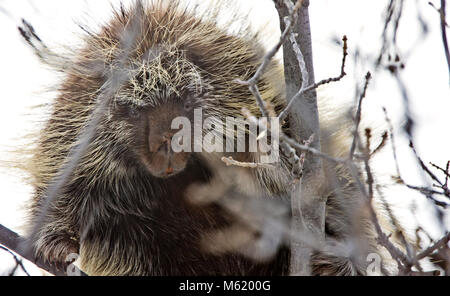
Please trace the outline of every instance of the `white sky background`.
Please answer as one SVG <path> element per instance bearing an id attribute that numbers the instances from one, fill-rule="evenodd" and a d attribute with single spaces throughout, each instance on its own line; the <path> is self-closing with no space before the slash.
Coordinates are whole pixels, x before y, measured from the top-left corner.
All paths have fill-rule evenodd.
<path id="1" fill-rule="evenodd" d="M 110 11 L 108 1 L 71 1 L 43 0 L 26 1 L 0 0 L 0 30 L 2 38 L 0 49 L 0 83 L 2 92 L 0 104 L 0 161 L 6 158 L 4 151 L 16 145 L 25 131 L 36 126 L 26 114 L 28 107 L 41 101 L 46 95 L 41 93 L 45 87 L 55 81 L 56 76 L 41 64 L 20 37 L 16 27 L 22 17 L 33 24 L 39 35 L 49 44 L 69 44 L 75 40 L 73 33 L 80 32 L 74 21 L 91 24 L 107 19 Z M 414 135 L 417 150 L 426 163 L 430 161 L 443 167 L 450 158 L 450 101 L 449 78 L 440 33 L 438 13 L 424 1 L 406 0 L 404 13 L 400 24 L 398 42 L 401 52 L 413 50 L 405 61 L 406 67 L 402 75 L 407 84 L 410 97 L 413 117 L 416 123 Z M 381 45 L 380 38 L 383 25 L 383 13 L 388 1 L 374 0 L 311 0 L 310 13 L 316 81 L 339 74 L 342 55 L 342 49 L 331 40 L 346 34 L 349 40 L 350 54 L 346 70 L 348 75 L 340 82 L 328 86 L 322 93 L 341 112 L 345 112 L 354 99 L 355 85 L 362 86 L 365 73 L 371 69 L 369 64 L 355 66 L 351 57 L 356 45 L 364 55 L 376 55 Z M 403 108 L 401 96 L 395 80 L 385 71 L 377 73 L 369 88 L 363 107 L 364 124 L 372 127 L 381 134 L 384 128 L 384 118 L 381 108 L 386 106 L 396 129 L 400 130 Z M 30 190 L 20 179 L 7 170 L 0 168 L 0 187 L 2 191 L 0 198 L 0 223 L 19 232 L 24 218 L 20 207 L 30 196 Z M 420 221 L 436 238 L 445 230 L 434 223 L 432 208 L 421 195 L 396 185 L 385 192 L 390 201 L 398 206 L 397 214 L 414 227 L 416 221 Z M 398 155 L 402 176 L 408 183 L 416 185 L 426 184 L 401 132 L 397 136 Z M 268 22 L 268 31 L 275 32 L 278 25 L 278 17 L 271 0 L 240 0 L 245 11 L 253 7 L 251 16 L 256 24 Z M 390 181 L 389 175 L 394 174 L 394 165 L 389 144 L 373 164 L 382 181 Z M 429 27 L 429 34 L 417 42 L 420 32 L 416 6 Z M 0 252 L 0 275 L 8 270 L 13 262 L 9 255 Z M 418 209 L 415 216 L 408 213 L 412 200 L 417 201 Z M 265 42 L 269 45 L 276 43 L 278 33 L 272 33 Z M 447 216 L 447 230 L 450 225 L 450 220 Z M 30 267 L 32 274 L 39 273 Z M 438 6 L 438 1 L 433 1 Z"/>

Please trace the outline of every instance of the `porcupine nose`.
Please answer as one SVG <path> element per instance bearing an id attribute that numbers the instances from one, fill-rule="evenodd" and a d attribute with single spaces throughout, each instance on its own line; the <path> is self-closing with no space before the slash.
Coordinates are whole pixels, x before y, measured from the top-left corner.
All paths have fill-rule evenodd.
<path id="1" fill-rule="evenodd" d="M 149 150 L 152 156 L 152 166 L 154 170 L 155 175 L 162 177 L 168 177 L 174 173 L 173 162 L 175 154 L 171 148 L 171 144 L 173 133 L 168 132 L 158 136 L 152 135 L 149 139 Z"/>
<path id="2" fill-rule="evenodd" d="M 171 160 L 173 152 L 171 147 L 171 143 L 173 135 L 173 133 L 166 133 L 166 134 L 162 136 L 162 143 L 158 149 L 158 153 L 160 153 L 164 154 L 167 159 L 166 164 L 168 165 L 167 166 L 164 172 L 165 175 L 169 176 L 175 171 L 172 167 Z"/>
<path id="3" fill-rule="evenodd" d="M 161 143 L 158 149 L 157 148 L 157 152 L 168 154 L 171 152 L 171 143 L 173 135 L 173 133 L 167 133 L 161 137 Z"/>
<path id="4" fill-rule="evenodd" d="M 147 137 L 148 141 L 149 160 L 148 167 L 152 174 L 158 177 L 165 178 L 170 177 L 180 172 L 185 168 L 190 153 L 182 152 L 175 152 L 172 148 L 172 142 L 176 137 L 173 136 L 181 129 L 172 129 L 172 123 L 173 119 L 182 116 L 186 117 L 186 114 L 182 104 L 174 102 L 168 102 L 168 103 L 160 105 L 150 111 L 148 115 L 148 133 Z"/>

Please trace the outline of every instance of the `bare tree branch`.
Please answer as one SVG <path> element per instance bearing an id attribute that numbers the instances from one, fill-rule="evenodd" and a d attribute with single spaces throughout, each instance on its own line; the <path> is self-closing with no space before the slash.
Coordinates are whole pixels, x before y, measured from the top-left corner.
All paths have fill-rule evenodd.
<path id="1" fill-rule="evenodd" d="M 450 232 L 446 232 L 448 233 L 438 241 L 426 249 L 416 256 L 415 260 L 417 261 L 422 259 L 430 255 L 436 250 L 440 248 L 447 247 L 448 249 L 448 246 L 447 245 L 450 240 Z"/>
<path id="2" fill-rule="evenodd" d="M 292 40 L 284 45 L 283 50 L 286 86 L 286 94 L 289 108 L 290 126 L 297 143 L 301 143 L 303 139 L 308 139 L 312 134 L 320 135 L 316 93 L 313 88 L 307 92 L 302 91 L 306 85 L 314 85 L 314 75 L 312 55 L 311 37 L 308 8 L 310 1 L 303 1 L 301 8 L 296 12 L 298 23 L 293 29 Z M 291 231 L 295 233 L 309 233 L 319 241 L 324 240 L 325 218 L 325 208 L 326 200 L 317 194 L 317 183 L 312 180 L 320 180 L 323 173 L 321 159 L 312 155 L 307 155 L 303 168 L 303 176 L 300 181 L 296 183 L 291 193 L 292 222 Z M 309 263 L 312 249 L 294 236 L 291 239 L 291 256 L 290 273 L 294 275 L 307 275 L 311 274 Z M 292 13 L 288 5 L 282 5 L 281 1 L 277 1 L 276 4 L 280 19 L 281 30 L 288 26 L 283 17 Z M 320 151 L 320 137 L 315 137 L 309 147 Z"/>
<path id="3" fill-rule="evenodd" d="M 303 96 L 303 94 L 307 92 L 317 88 L 322 85 L 341 80 L 346 74 L 345 69 L 346 58 L 348 54 L 347 37 L 344 35 L 342 39 L 343 43 L 343 56 L 340 75 L 333 78 L 324 79 L 318 82 L 308 86 L 302 81 L 302 86 L 298 92 L 294 96 L 284 110 L 280 113 L 279 118 L 281 120 L 285 119 L 296 100 Z M 291 42 L 299 60 L 299 65 L 304 64 L 303 57 L 299 48 L 298 44 L 295 39 L 295 36 L 291 36 Z M 300 71 L 306 75 L 307 72 L 305 68 Z"/>
<path id="4" fill-rule="evenodd" d="M 66 267 L 63 263 L 59 266 L 45 262 L 40 259 L 36 258 L 33 253 L 28 249 L 23 247 L 25 244 L 26 240 L 14 232 L 0 224 L 0 243 L 8 249 L 18 254 L 22 257 L 28 260 L 33 263 L 40 268 L 54 275 L 62 276 L 66 275 L 65 270 Z"/>
<path id="5" fill-rule="evenodd" d="M 444 52 L 446 59 L 448 67 L 449 75 L 449 84 L 450 82 L 450 55 L 448 42 L 447 37 L 446 28 L 447 30 L 446 13 L 446 0 L 440 0 L 440 7 L 438 10 L 431 1 L 429 4 L 430 5 L 436 9 L 439 13 L 440 17 L 440 23 L 441 33 L 444 50 Z"/>
<path id="6" fill-rule="evenodd" d="M 12 276 L 14 275 L 18 267 L 20 267 L 27 276 L 31 276 L 30 275 L 24 266 L 21 259 L 18 258 L 15 254 L 5 247 L 4 248 L 1 244 L 0 246 L 0 249 L 4 250 L 12 256 L 16 263 L 14 267 L 10 272 L 9 275 Z"/>

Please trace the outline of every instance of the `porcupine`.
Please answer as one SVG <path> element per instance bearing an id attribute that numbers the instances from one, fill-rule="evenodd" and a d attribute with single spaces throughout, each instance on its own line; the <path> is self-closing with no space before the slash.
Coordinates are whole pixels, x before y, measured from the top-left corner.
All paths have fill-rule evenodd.
<path id="1" fill-rule="evenodd" d="M 271 259 L 259 262 L 233 251 L 215 253 L 205 250 L 201 243 L 204 237 L 233 224 L 233 216 L 214 202 L 200 205 L 189 202 L 187 196 L 191 186 L 226 183 L 220 172 L 226 167 L 219 159 L 226 154 L 174 152 L 169 144 L 174 134 L 170 124 L 175 117 L 183 116 L 192 121 L 194 108 L 201 108 L 206 116 L 215 116 L 225 121 L 226 117 L 241 117 L 243 108 L 256 115 L 260 115 L 260 110 L 247 86 L 236 83 L 236 79 L 246 80 L 253 76 L 265 53 L 257 35 L 246 27 L 237 34 L 231 34 L 216 24 L 212 13 L 200 15 L 186 9 L 177 1 L 154 1 L 146 6 L 138 0 L 133 7 L 115 10 L 113 17 L 98 33 L 88 31 L 82 49 L 55 62 L 46 61 L 64 71 L 66 78 L 59 87 L 50 118 L 40 132 L 28 170 L 35 191 L 31 208 L 31 226 L 42 216 L 42 224 L 32 239 L 36 255 L 52 262 L 62 262 L 69 253 L 80 253 L 82 270 L 91 275 L 284 275 L 289 271 L 289 247 L 282 245 Z M 327 197 L 326 238 L 344 243 L 353 233 L 353 212 L 359 209 L 362 197 L 345 167 L 327 163 L 324 169 L 326 178 L 318 181 L 318 193 Z M 287 201 L 289 194 L 289 165 L 283 156 L 277 169 L 232 167 L 226 169 L 243 175 L 245 181 L 233 184 L 235 192 L 262 196 L 270 201 L 275 197 Z M 79 144 L 78 139 L 99 101 L 110 100 L 87 150 L 57 197 L 48 207 L 43 207 L 46 192 L 70 153 Z M 364 264 L 354 258 L 317 251 L 312 255 L 311 270 L 316 275 L 347 275 L 364 274 Z M 263 99 L 277 113 L 285 107 L 283 67 L 275 60 L 269 64 L 258 85 Z M 347 154 L 345 143 L 337 135 L 322 136 L 324 152 L 336 156 Z M 126 76 L 110 99 L 100 95 L 110 84 L 114 71 Z M 256 152 L 227 153 L 239 161 L 253 161 L 259 157 Z M 367 218 L 363 217 L 362 227 L 364 233 L 370 233 Z M 283 126 L 288 134 L 288 121 Z"/>

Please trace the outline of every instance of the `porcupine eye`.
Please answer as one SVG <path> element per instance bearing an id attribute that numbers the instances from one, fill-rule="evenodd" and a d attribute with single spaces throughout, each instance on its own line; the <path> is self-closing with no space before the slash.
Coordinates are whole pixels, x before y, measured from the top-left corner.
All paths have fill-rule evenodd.
<path id="1" fill-rule="evenodd" d="M 141 112 L 138 108 L 134 106 L 130 106 L 129 109 L 128 113 L 130 118 L 135 119 L 139 118 L 141 114 Z"/>
<path id="2" fill-rule="evenodd" d="M 117 109 L 122 116 L 127 117 L 131 119 L 138 119 L 140 116 L 142 112 L 139 107 L 129 102 L 120 101 L 116 103 Z"/>
<path id="3" fill-rule="evenodd" d="M 196 102 L 192 95 L 188 94 L 190 95 L 186 95 L 184 99 L 184 111 L 187 112 L 191 112 L 195 107 Z"/>
<path id="4" fill-rule="evenodd" d="M 190 100 L 186 100 L 184 104 L 184 109 L 186 112 L 190 112 L 192 110 L 193 106 L 191 101 Z"/>

